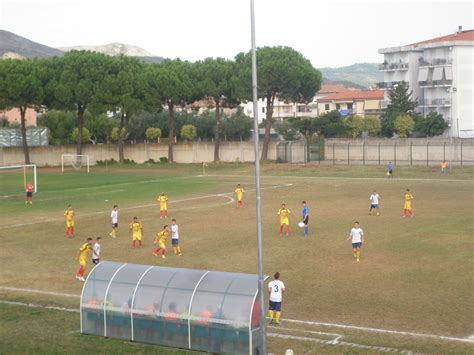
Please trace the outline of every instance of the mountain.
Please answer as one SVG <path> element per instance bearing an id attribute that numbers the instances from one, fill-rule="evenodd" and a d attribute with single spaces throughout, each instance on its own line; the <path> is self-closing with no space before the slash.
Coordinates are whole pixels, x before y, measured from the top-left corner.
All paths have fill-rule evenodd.
<path id="1" fill-rule="evenodd" d="M 164 58 L 155 55 L 137 46 L 130 45 L 121 43 L 111 43 L 111 44 L 92 46 L 78 46 L 64 47 L 58 48 L 63 51 L 78 50 L 85 50 L 97 52 L 106 54 L 112 56 L 116 56 L 123 55 L 127 56 L 136 57 L 146 62 L 151 63 L 157 63 L 161 62 Z"/>
<path id="2" fill-rule="evenodd" d="M 57 49 L 40 44 L 5 30 L 0 30 L 0 59 L 13 58 L 13 59 L 32 58 L 42 58 L 56 56 L 62 56 L 63 52 Z"/>
<path id="3" fill-rule="evenodd" d="M 359 63 L 351 65 L 342 67 L 331 68 L 327 67 L 318 69 L 322 72 L 323 77 L 333 82 L 342 82 L 346 81 L 354 83 L 365 88 L 368 88 L 375 85 L 375 83 L 383 81 L 383 73 L 378 71 L 378 63 Z"/>
<path id="4" fill-rule="evenodd" d="M 368 88 L 367 87 L 350 81 L 344 80 L 332 80 L 328 79 L 325 77 L 323 77 L 322 84 L 335 85 L 341 85 L 347 88 L 352 88 L 360 90 L 365 90 Z"/>

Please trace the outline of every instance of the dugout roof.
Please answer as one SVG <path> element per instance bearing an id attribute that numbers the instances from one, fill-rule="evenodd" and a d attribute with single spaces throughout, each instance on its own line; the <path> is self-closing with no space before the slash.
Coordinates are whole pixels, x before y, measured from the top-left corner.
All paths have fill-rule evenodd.
<path id="1" fill-rule="evenodd" d="M 155 344 L 213 352 L 248 353 L 255 353 L 261 342 L 259 328 L 260 323 L 258 302 L 257 275 L 208 271 L 121 263 L 104 261 L 100 263 L 90 272 L 84 285 L 81 297 L 81 333 L 91 334 Z"/>

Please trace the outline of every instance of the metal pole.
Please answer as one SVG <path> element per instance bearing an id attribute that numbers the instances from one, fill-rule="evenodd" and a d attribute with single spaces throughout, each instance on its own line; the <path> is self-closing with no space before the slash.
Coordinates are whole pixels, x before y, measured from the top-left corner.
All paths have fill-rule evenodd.
<path id="1" fill-rule="evenodd" d="M 378 146 L 378 165 L 382 164 L 381 163 L 381 150 L 380 152 L 381 143 L 379 143 Z"/>
<path id="2" fill-rule="evenodd" d="M 262 354 L 267 355 L 266 326 L 265 310 L 264 301 L 264 284 L 263 261 L 263 251 L 261 213 L 261 199 L 260 176 L 260 165 L 259 142 L 258 111 L 257 75 L 256 47 L 255 24 L 255 11 L 254 0 L 250 0 L 251 26 L 251 51 L 252 73 L 252 94 L 253 102 L 255 143 L 255 172 L 256 194 L 256 217 L 257 239 L 258 269 L 258 285 L 259 299 L 260 321 L 260 331 L 262 343 Z"/>
<path id="3" fill-rule="evenodd" d="M 333 143 L 333 165 L 335 165 L 335 143 Z"/>
<path id="4" fill-rule="evenodd" d="M 397 143 L 395 143 L 394 146 L 394 165 L 396 165 L 397 159 L 396 151 Z"/>
<path id="5" fill-rule="evenodd" d="M 426 148 L 426 158 L 427 168 L 429 165 L 429 144 L 430 144 L 428 141 Z"/>
<path id="6" fill-rule="evenodd" d="M 347 159 L 348 157 L 347 161 L 347 164 L 350 165 L 350 143 L 349 141 L 347 148 L 347 155 L 348 153 Z"/>
<path id="7" fill-rule="evenodd" d="M 410 142 L 410 166 L 412 166 L 413 159 L 412 148 L 413 144 L 414 143 Z"/>
<path id="8" fill-rule="evenodd" d="M 363 165 L 365 165 L 365 146 L 366 142 L 364 140 L 362 148 L 363 150 Z"/>

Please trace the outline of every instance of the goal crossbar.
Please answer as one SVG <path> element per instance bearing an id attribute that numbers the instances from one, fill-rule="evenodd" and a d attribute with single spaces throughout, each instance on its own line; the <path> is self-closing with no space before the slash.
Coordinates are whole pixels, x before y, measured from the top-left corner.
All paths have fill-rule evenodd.
<path id="1" fill-rule="evenodd" d="M 37 168 L 36 164 L 25 164 L 23 165 L 16 165 L 4 166 L 0 166 L 0 170 L 16 169 L 20 169 L 23 168 L 23 177 L 24 187 L 26 187 L 26 168 L 32 167 L 33 169 L 33 178 L 34 190 L 35 194 L 38 190 L 37 175 Z"/>
<path id="2" fill-rule="evenodd" d="M 84 158 L 82 157 L 86 158 L 87 167 L 87 171 L 89 174 L 90 170 L 90 160 L 89 155 L 70 154 L 62 154 L 61 157 L 61 169 L 63 173 L 64 171 L 64 158 L 66 157 L 68 157 L 79 158 L 77 157 Z"/>

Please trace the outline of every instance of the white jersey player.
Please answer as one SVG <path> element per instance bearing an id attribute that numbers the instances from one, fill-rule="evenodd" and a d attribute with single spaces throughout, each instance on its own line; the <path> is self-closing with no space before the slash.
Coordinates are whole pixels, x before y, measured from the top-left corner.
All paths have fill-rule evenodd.
<path id="1" fill-rule="evenodd" d="M 270 323 L 276 322 L 276 324 L 280 324 L 281 309 L 282 297 L 284 290 L 285 292 L 285 287 L 284 283 L 280 279 L 280 273 L 276 272 L 274 276 L 274 280 L 270 282 L 268 286 L 269 296 L 269 313 Z"/>

